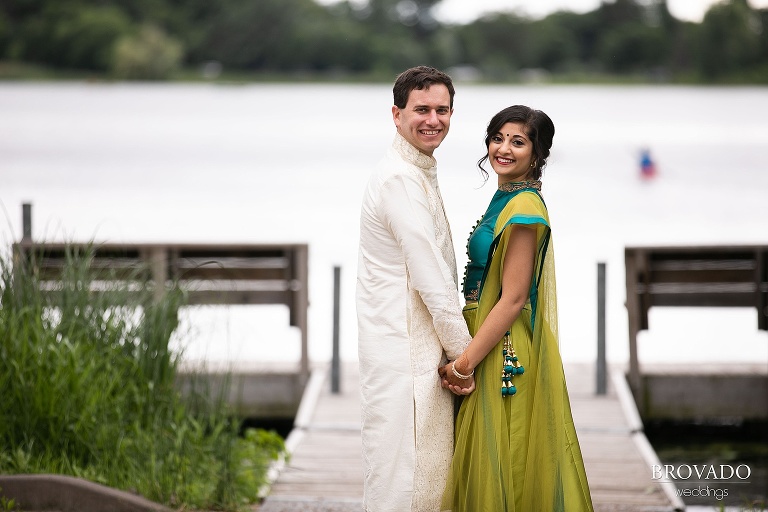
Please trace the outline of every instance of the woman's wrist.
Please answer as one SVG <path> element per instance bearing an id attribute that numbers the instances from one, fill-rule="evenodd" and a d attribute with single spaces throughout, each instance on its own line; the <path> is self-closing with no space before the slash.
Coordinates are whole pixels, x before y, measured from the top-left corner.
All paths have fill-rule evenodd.
<path id="1" fill-rule="evenodd" d="M 459 379 L 462 380 L 467 380 L 471 378 L 474 373 L 474 371 L 466 375 L 460 373 L 456 368 L 455 360 L 451 366 L 453 375 Z"/>
<path id="2" fill-rule="evenodd" d="M 452 363 L 452 369 L 455 376 L 461 379 L 465 380 L 471 377 L 474 373 L 474 369 L 469 364 L 468 359 L 466 353 L 463 353 L 459 358 Z"/>

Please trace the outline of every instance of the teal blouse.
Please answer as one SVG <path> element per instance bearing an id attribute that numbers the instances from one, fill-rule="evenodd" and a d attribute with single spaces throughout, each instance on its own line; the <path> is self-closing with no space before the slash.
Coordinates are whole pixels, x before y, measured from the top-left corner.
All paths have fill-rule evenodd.
<path id="1" fill-rule="evenodd" d="M 486 211 L 476 224 L 469 236 L 467 244 L 467 252 L 468 262 L 465 268 L 464 279 L 462 284 L 465 301 L 477 301 L 479 297 L 479 292 L 485 269 L 491 255 L 490 249 L 494 239 L 495 226 L 499 215 L 510 200 L 523 190 L 540 189 L 540 182 L 525 182 L 521 183 L 507 183 L 509 190 L 497 189 Z"/>

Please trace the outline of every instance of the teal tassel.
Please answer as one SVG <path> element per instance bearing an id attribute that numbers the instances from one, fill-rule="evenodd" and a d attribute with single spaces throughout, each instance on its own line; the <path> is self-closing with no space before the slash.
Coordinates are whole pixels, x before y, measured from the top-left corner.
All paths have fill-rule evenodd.
<path id="1" fill-rule="evenodd" d="M 517 391 L 516 386 L 511 383 L 513 376 L 524 374 L 524 368 L 519 362 L 511 343 L 510 338 L 510 333 L 508 330 L 505 334 L 502 352 L 504 359 L 501 378 L 502 382 L 502 386 L 501 391 L 502 397 L 513 396 Z"/>

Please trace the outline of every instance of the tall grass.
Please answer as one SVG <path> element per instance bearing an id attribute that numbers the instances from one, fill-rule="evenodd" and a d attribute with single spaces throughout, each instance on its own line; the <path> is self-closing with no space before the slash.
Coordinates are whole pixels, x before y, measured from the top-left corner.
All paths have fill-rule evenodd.
<path id="1" fill-rule="evenodd" d="M 60 280 L 53 286 L 42 279 L 37 267 L 38 256 L 0 255 L 0 473 L 55 473 L 75 476 L 136 493 L 169 506 L 186 509 L 237 510 L 257 500 L 270 461 L 280 455 L 284 448 L 281 438 L 272 432 L 248 431 L 239 436 L 239 422 L 231 418 L 222 401 L 214 403 L 197 394 L 193 402 L 182 398 L 174 385 L 180 356 L 169 349 L 169 341 L 178 324 L 178 311 L 185 301 L 182 291 L 170 288 L 159 300 L 142 278 L 142 268 L 126 278 L 94 280 L 91 266 L 93 251 L 71 248 L 68 252 Z"/>

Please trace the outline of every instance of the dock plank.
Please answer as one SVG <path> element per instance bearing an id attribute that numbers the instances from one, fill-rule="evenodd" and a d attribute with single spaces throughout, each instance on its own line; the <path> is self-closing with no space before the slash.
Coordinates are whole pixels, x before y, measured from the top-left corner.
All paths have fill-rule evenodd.
<path id="1" fill-rule="evenodd" d="M 363 488 L 362 447 L 360 432 L 360 406 L 358 366 L 347 362 L 341 367 L 341 393 L 331 394 L 329 378 L 324 379 L 308 424 L 298 431 L 291 457 L 271 487 L 269 495 L 258 508 L 259 512 L 345 512 L 362 510 Z M 672 511 L 676 508 L 660 485 L 653 482 L 650 467 L 636 438 L 642 434 L 624 412 L 613 382 L 609 382 L 606 395 L 597 396 L 594 392 L 594 370 L 590 364 L 572 364 L 565 367 L 572 410 L 595 508 L 598 512 L 653 512 Z"/>

